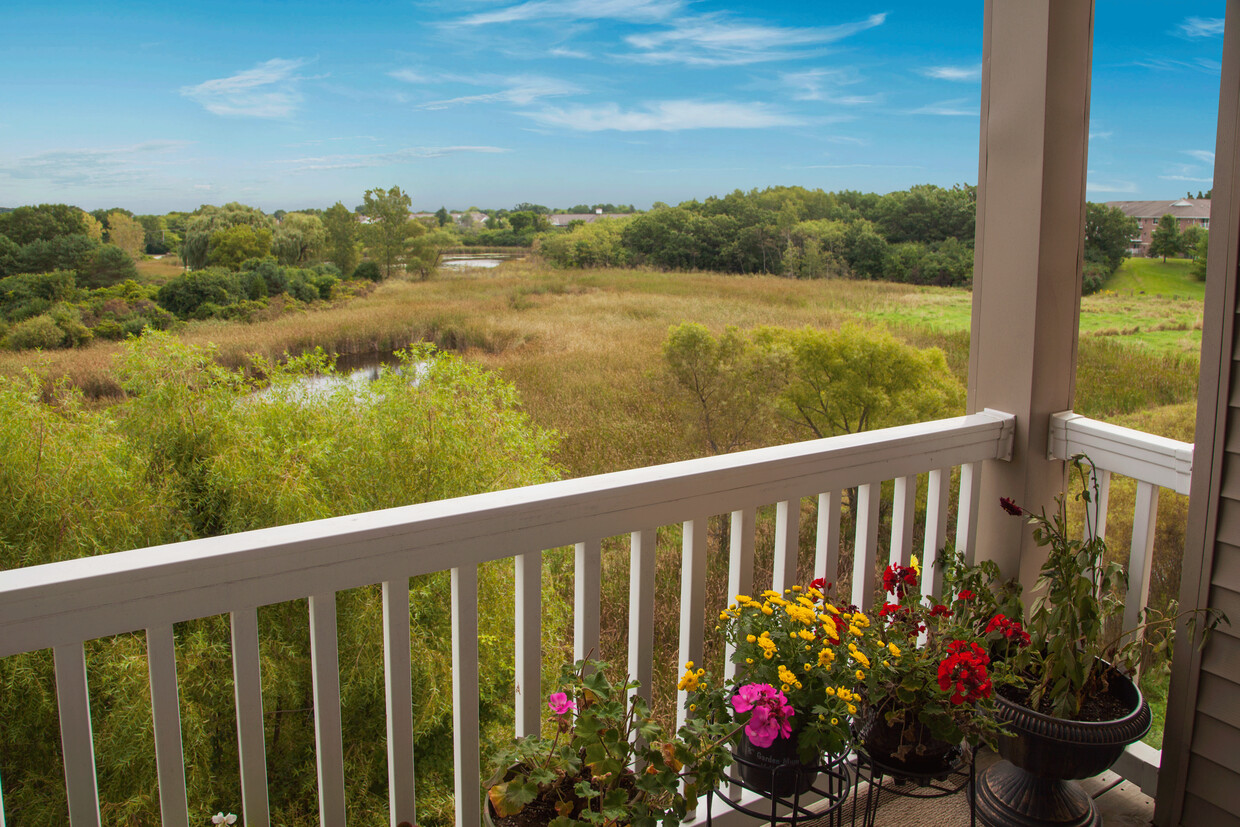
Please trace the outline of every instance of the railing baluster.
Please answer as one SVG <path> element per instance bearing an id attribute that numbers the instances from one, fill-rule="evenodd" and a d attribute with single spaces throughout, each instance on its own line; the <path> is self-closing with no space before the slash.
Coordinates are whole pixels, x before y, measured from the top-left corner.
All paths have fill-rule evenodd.
<path id="1" fill-rule="evenodd" d="M 889 553 L 889 562 L 906 566 L 910 563 L 915 516 L 917 481 L 917 476 L 907 476 L 894 479 L 894 489 L 892 513 L 891 539 Z"/>
<path id="2" fill-rule="evenodd" d="M 772 584 L 771 588 L 776 591 L 782 593 L 796 583 L 799 546 L 800 500 L 781 501 L 777 504 L 776 525 Z"/>
<path id="3" fill-rule="evenodd" d="M 384 665 L 390 823 L 392 827 L 403 821 L 416 824 L 416 809 L 411 669 L 411 646 L 408 577 L 383 582 L 382 587 L 382 604 L 385 660 Z"/>
<path id="4" fill-rule="evenodd" d="M 1097 495 L 1096 500 L 1086 504 L 1086 524 L 1084 528 L 1085 535 L 1088 539 L 1091 526 L 1096 518 L 1096 535 L 1101 539 L 1105 539 L 1106 533 L 1111 474 L 1109 470 L 1091 467 L 1089 482 L 1091 496 L 1094 491 L 1095 480 L 1097 487 Z"/>
<path id="5" fill-rule="evenodd" d="M 980 492 L 980 487 L 977 483 L 980 472 L 980 463 L 966 463 L 961 466 L 956 533 L 955 550 L 964 555 L 967 563 L 971 564 L 975 563 L 975 538 Z"/>
<path id="6" fill-rule="evenodd" d="M 855 544 L 851 601 L 854 605 L 864 608 L 868 608 L 873 599 L 874 591 L 877 583 L 875 569 L 881 483 L 858 485 Z"/>
<path id="7" fill-rule="evenodd" d="M 728 590 L 725 599 L 730 603 L 735 600 L 738 594 L 751 595 L 753 588 L 753 576 L 755 541 L 756 509 L 751 507 L 732 512 L 730 519 L 730 536 Z M 736 646 L 729 641 L 725 649 L 724 677 L 729 680 L 735 676 L 736 666 L 731 660 Z"/>
<path id="8" fill-rule="evenodd" d="M 629 676 L 641 684 L 637 691 L 648 703 L 651 698 L 651 685 L 653 670 L 653 649 L 655 597 L 655 577 L 657 530 L 652 528 L 631 533 L 629 615 L 628 636 L 629 640 L 628 667 Z"/>
<path id="9" fill-rule="evenodd" d="M 575 545 L 574 590 L 574 661 L 581 660 L 587 657 L 599 658 L 601 579 L 601 540 L 592 539 Z"/>
<path id="10" fill-rule="evenodd" d="M 696 666 L 702 666 L 705 600 L 708 518 L 700 517 L 683 523 L 680 604 L 680 626 L 678 675 L 686 661 L 693 661 Z M 678 690 L 677 699 L 677 729 L 684 724 L 686 717 L 685 703 L 686 693 Z"/>
<path id="11" fill-rule="evenodd" d="M 73 827 L 99 827 L 101 821 L 99 805 L 88 687 L 83 644 L 59 645 L 53 648 L 60 725 L 70 822 Z"/>
<path id="12" fill-rule="evenodd" d="M 265 740 L 261 688 L 260 659 L 256 607 L 230 613 L 231 636 L 243 811 L 243 823 L 248 827 L 269 827 L 270 819 L 265 760 Z"/>
<path id="13" fill-rule="evenodd" d="M 453 676 L 453 739 L 455 762 L 455 825 L 475 825 L 481 823 L 479 705 L 478 677 L 478 574 L 476 565 L 451 569 L 451 585 Z"/>
<path id="14" fill-rule="evenodd" d="M 840 491 L 821 493 L 818 498 L 818 508 L 814 573 L 815 578 L 821 577 L 831 584 L 838 582 L 839 574 L 841 504 Z"/>
<path id="15" fill-rule="evenodd" d="M 950 469 L 935 469 L 928 474 L 925 534 L 922 564 L 922 594 L 927 597 L 939 593 L 942 586 L 942 569 L 937 565 L 939 551 L 945 548 L 950 480 Z"/>
<path id="16" fill-rule="evenodd" d="M 514 559 L 515 591 L 515 730 L 517 738 L 538 733 L 541 721 L 541 599 L 542 551 L 519 554 Z"/>
<path id="17" fill-rule="evenodd" d="M 336 593 L 309 596 L 309 620 L 315 729 L 320 821 L 321 827 L 344 827 L 346 814 L 340 693 Z"/>
<path id="18" fill-rule="evenodd" d="M 1125 601 L 1124 630 L 1136 628 L 1140 612 L 1147 606 L 1159 496 L 1159 487 L 1138 480 L 1132 532 L 1132 540 L 1128 568 L 1128 591 Z"/>
<path id="19" fill-rule="evenodd" d="M 156 760 L 162 825 L 166 827 L 188 827 L 188 801 L 186 787 L 173 628 L 170 624 L 146 629 L 146 638 Z"/>

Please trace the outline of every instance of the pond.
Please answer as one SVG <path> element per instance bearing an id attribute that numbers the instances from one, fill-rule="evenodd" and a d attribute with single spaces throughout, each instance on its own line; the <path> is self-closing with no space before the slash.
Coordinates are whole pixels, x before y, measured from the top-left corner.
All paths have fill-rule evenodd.
<path id="1" fill-rule="evenodd" d="M 462 270 L 469 268 L 494 268 L 507 261 L 523 258 L 525 256 L 499 253 L 482 253 L 478 254 L 452 254 L 443 256 L 440 263 L 440 267 Z"/>

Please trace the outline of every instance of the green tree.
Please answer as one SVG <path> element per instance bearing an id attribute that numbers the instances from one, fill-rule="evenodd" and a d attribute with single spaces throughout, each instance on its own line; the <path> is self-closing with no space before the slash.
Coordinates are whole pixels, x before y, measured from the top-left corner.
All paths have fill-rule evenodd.
<path id="1" fill-rule="evenodd" d="M 0 232 L 21 246 L 39 240 L 50 242 L 59 237 L 69 235 L 88 235 L 87 213 L 76 207 L 64 204 L 42 204 L 35 206 L 22 206 L 6 213 L 0 213 Z"/>
<path id="2" fill-rule="evenodd" d="M 819 438 L 934 419 L 957 412 L 964 401 L 964 391 L 949 369 L 943 352 L 937 348 L 922 350 L 902 342 L 883 329 L 847 324 L 836 330 L 763 328 L 754 335 L 759 344 L 785 352 L 786 377 L 779 402 L 779 411 L 795 428 Z"/>
<path id="3" fill-rule="evenodd" d="M 669 374 L 681 391 L 678 400 L 697 437 L 714 454 L 726 453 L 759 444 L 768 434 L 781 372 L 776 363 L 781 355 L 776 351 L 758 347 L 735 327 L 729 327 L 717 339 L 701 324 L 683 323 L 671 328 L 663 346 L 663 354 Z"/>
<path id="4" fill-rule="evenodd" d="M 442 250 L 456 242 L 456 236 L 444 229 L 436 229 L 429 231 L 423 231 L 408 239 L 405 260 L 406 270 L 417 275 L 422 280 L 429 279 L 439 265 Z M 410 222 L 416 226 L 418 222 Z"/>
<path id="5" fill-rule="evenodd" d="M 270 234 L 273 221 L 260 210 L 235 202 L 231 202 L 221 207 L 205 205 L 186 218 L 183 232 L 169 224 L 169 228 L 183 236 L 181 257 L 190 269 L 196 269 L 207 265 L 211 251 L 213 234 L 240 225 L 248 225 L 256 232 L 265 230 Z"/>
<path id="6" fill-rule="evenodd" d="M 1208 245 L 1208 231 L 1203 231 L 1198 242 L 1194 248 L 1192 269 L 1195 277 L 1202 282 L 1206 281 L 1207 275 Z"/>
<path id="7" fill-rule="evenodd" d="M 339 201 L 324 212 L 322 218 L 325 234 L 325 250 L 326 260 L 336 265 L 344 275 L 351 274 L 360 260 L 358 223 L 355 215 Z"/>
<path id="8" fill-rule="evenodd" d="M 327 237 L 323 222 L 318 216 L 300 212 L 294 212 L 285 214 L 276 227 L 272 244 L 272 249 L 279 263 L 284 265 L 301 266 L 320 260 L 325 250 Z"/>
<path id="9" fill-rule="evenodd" d="M 1178 226 L 1178 219 L 1173 215 L 1167 214 L 1158 219 L 1158 227 L 1154 230 L 1148 250 L 1151 257 L 1161 256 L 1164 263 L 1169 255 L 1177 255 L 1181 250 L 1181 238 Z"/>
<path id="10" fill-rule="evenodd" d="M 210 251 L 207 260 L 208 265 L 226 267 L 231 270 L 238 271 L 245 260 L 270 256 L 272 248 L 272 232 L 266 228 L 256 229 L 248 224 L 239 224 L 213 233 L 209 239 Z"/>
<path id="11" fill-rule="evenodd" d="M 122 283 L 128 279 L 136 279 L 138 274 L 133 259 L 119 247 L 108 244 L 99 247 L 87 266 L 78 270 L 78 282 L 81 286 L 91 288 L 100 288 Z"/>
<path id="12" fill-rule="evenodd" d="M 131 258 L 136 258 L 142 255 L 145 248 L 145 231 L 142 224 L 124 212 L 116 211 L 108 214 L 107 242 L 121 249 Z"/>
<path id="13" fill-rule="evenodd" d="M 371 219 L 364 234 L 372 257 L 382 266 L 386 278 L 391 278 L 399 266 L 403 265 L 410 239 L 415 239 L 426 231 L 425 227 L 410 219 L 411 198 L 396 185 L 387 190 L 380 188 L 367 190 L 364 195 L 364 214 Z"/>
<path id="14" fill-rule="evenodd" d="M 435 217 L 440 227 L 444 227 L 450 223 L 452 219 L 450 214 L 446 207 L 442 206 L 435 212 Z"/>
<path id="15" fill-rule="evenodd" d="M 1140 234 L 1136 219 L 1126 215 L 1122 210 L 1099 203 L 1087 202 L 1086 207 L 1085 240 L 1084 258 L 1086 262 L 1100 263 L 1106 266 L 1108 274 L 1114 273 L 1128 256 L 1132 239 Z"/>

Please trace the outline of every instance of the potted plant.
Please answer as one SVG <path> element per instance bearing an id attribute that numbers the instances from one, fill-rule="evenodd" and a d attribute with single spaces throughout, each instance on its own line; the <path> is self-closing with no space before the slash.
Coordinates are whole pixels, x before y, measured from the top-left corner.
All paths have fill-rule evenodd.
<path id="1" fill-rule="evenodd" d="M 782 594 L 769 589 L 758 598 L 742 595 L 720 613 L 720 632 L 734 647 L 735 678 L 707 690 L 701 686 L 706 671 L 688 664 L 679 688 L 690 690 L 689 701 L 698 714 L 716 721 L 735 721 L 740 727 L 736 747 L 741 780 L 753 789 L 779 797 L 801 795 L 813 785 L 824 756 L 843 756 L 851 743 L 850 721 L 858 712 L 857 688 L 872 663 L 862 647 L 871 622 L 862 611 L 836 606 L 827 599 L 820 579 L 806 588 L 796 585 Z"/>
<path id="2" fill-rule="evenodd" d="M 983 742 L 993 746 L 1001 728 L 995 717 L 995 686 L 1010 681 L 1004 660 L 992 664 L 984 632 L 974 620 L 979 605 L 992 598 L 991 590 L 969 590 L 961 576 L 947 578 L 946 600 L 923 601 L 920 589 L 921 569 L 915 556 L 909 566 L 891 564 L 884 573 L 876 631 L 876 651 L 862 691 L 866 712 L 858 737 L 867 756 L 892 771 L 931 776 L 948 772 L 957 758 Z M 1010 623 L 1008 631 L 1019 645 L 1029 640 L 1018 623 Z"/>
<path id="3" fill-rule="evenodd" d="M 501 750 L 494 759 L 500 768 L 488 784 L 484 815 L 487 827 L 645 827 L 678 824 L 696 804 L 697 796 L 718 785 L 731 761 L 730 741 L 735 728 L 694 716 L 672 737 L 652 718 L 646 701 L 635 693 L 636 680 L 609 681 L 606 663 L 584 660 L 563 668 L 560 689 L 548 697 L 550 736 L 528 736 Z"/>
<path id="4" fill-rule="evenodd" d="M 1157 629 L 1167 640 L 1179 616 L 1148 610 L 1138 628 L 1123 629 L 1115 622 L 1124 612 L 1118 589 L 1127 582 L 1123 567 L 1106 559 L 1106 545 L 1088 518 L 1083 538 L 1069 535 L 1066 495 L 1059 495 L 1053 513 L 1032 512 L 1003 497 L 1000 504 L 1011 515 L 1029 519 L 1035 541 L 1049 552 L 1035 585 L 1036 596 L 1028 616 L 1029 646 L 1004 652 L 1023 683 L 999 691 L 996 714 L 1013 733 L 999 739 L 1000 762 L 986 769 L 979 778 L 978 813 L 984 825 L 1095 824 L 1099 819 L 1091 798 L 1074 782 L 1108 770 L 1126 747 L 1147 733 L 1152 715 L 1136 684 L 1126 674 L 1141 657 L 1144 637 Z M 1087 506 L 1097 501 L 1097 484 L 1091 487 L 1086 458 L 1078 454 L 1070 464 L 1081 485 L 1076 498 Z M 1216 612 L 1205 612 L 1208 629 L 1227 619 Z M 992 637 L 1003 621 L 996 621 Z"/>

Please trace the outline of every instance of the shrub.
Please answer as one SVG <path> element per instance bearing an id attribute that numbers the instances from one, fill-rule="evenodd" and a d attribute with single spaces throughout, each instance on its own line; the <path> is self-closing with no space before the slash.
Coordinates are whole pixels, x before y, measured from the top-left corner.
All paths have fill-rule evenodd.
<path id="1" fill-rule="evenodd" d="M 137 277 L 137 270 L 131 257 L 118 247 L 111 245 L 104 245 L 97 250 L 84 268 L 79 270 L 79 281 L 84 287 L 97 288 L 111 286 Z"/>
<path id="2" fill-rule="evenodd" d="M 12 327 L 6 336 L 4 342 L 5 347 L 11 350 L 50 349 L 62 347 L 65 340 L 65 333 L 51 316 L 45 313 L 22 322 Z"/>
<path id="3" fill-rule="evenodd" d="M 1100 291 L 1113 271 L 1107 264 L 1098 262 L 1085 262 L 1082 281 L 1082 295 L 1090 295 Z"/>
<path id="4" fill-rule="evenodd" d="M 350 278 L 354 279 L 367 280 L 373 282 L 380 282 L 383 278 L 382 273 L 378 263 L 371 261 L 363 261 L 353 272 Z"/>
<path id="5" fill-rule="evenodd" d="M 199 311 L 205 303 L 223 307 L 240 299 L 242 294 L 240 283 L 236 275 L 219 269 L 206 269 L 183 274 L 162 285 L 156 296 L 157 303 L 181 318 L 207 318 L 210 314 L 204 315 Z"/>

